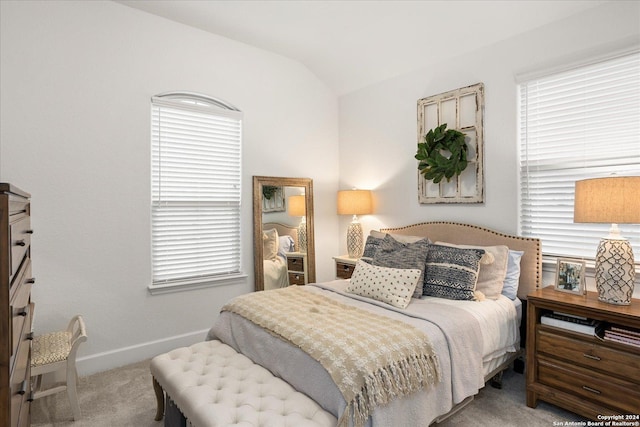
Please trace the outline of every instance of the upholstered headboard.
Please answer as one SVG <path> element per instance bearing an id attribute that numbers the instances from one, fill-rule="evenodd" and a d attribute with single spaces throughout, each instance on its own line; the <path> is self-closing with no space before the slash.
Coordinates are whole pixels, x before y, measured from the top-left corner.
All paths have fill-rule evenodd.
<path id="1" fill-rule="evenodd" d="M 274 228 L 276 229 L 279 236 L 289 235 L 293 238 L 295 245 L 296 250 L 298 250 L 298 246 L 297 227 L 290 226 L 283 224 L 273 222 L 275 223 L 263 223 L 262 226 L 263 231 L 268 230 Z"/>
<path id="2" fill-rule="evenodd" d="M 517 296 L 521 299 L 526 299 L 528 294 L 541 287 L 542 273 L 542 262 L 541 241 L 537 239 L 510 235 L 473 225 L 449 222 L 428 222 L 397 228 L 380 229 L 383 232 L 397 234 L 428 237 L 432 242 L 441 241 L 455 244 L 476 245 L 485 246 L 504 245 L 513 250 L 525 251 L 521 261 L 521 271 Z"/>

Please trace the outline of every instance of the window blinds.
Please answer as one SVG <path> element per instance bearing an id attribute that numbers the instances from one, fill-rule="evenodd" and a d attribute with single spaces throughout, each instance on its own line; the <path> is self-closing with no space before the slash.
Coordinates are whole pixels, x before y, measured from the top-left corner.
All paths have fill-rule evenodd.
<path id="1" fill-rule="evenodd" d="M 152 102 L 152 254 L 153 286 L 209 281 L 240 273 L 241 132 L 242 128 L 242 116 L 240 112 L 223 110 L 199 101 L 154 98 Z"/>
<path id="2" fill-rule="evenodd" d="M 523 235 L 542 238 L 542 251 L 547 255 L 568 256 L 594 259 L 599 240 L 607 235 L 610 224 L 573 224 L 574 185 L 577 180 L 618 175 L 640 175 L 640 52 L 629 54 L 586 66 L 524 82 L 519 85 L 520 108 L 520 231 Z M 621 224 L 622 235 L 630 240 L 635 254 L 636 262 L 640 261 L 640 224 Z"/>

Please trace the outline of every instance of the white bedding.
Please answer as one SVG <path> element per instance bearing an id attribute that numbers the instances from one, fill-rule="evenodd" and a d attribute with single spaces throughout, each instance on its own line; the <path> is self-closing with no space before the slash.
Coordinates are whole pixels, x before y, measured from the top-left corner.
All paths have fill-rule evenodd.
<path id="1" fill-rule="evenodd" d="M 403 425 L 427 426 L 435 419 L 451 410 L 454 405 L 475 394 L 484 384 L 484 377 L 503 361 L 506 354 L 519 350 L 518 321 L 514 302 L 505 297 L 481 302 L 473 301 L 456 301 L 427 297 L 413 300 L 406 309 L 398 309 L 373 300 L 343 293 L 349 281 L 339 280 L 331 282 L 307 286 L 309 291 L 331 294 L 347 303 L 405 321 L 424 330 L 430 338 L 439 358 L 442 374 L 442 381 L 433 387 L 395 401 L 374 411 L 367 425 L 376 426 Z M 300 350 L 272 336 L 244 319 L 239 319 L 228 313 L 223 313 L 209 332 L 208 339 L 217 338 L 230 345 L 318 402 L 322 407 L 338 417 L 345 407 L 345 403 L 341 395 L 336 396 L 337 389 L 324 369 Z M 464 311 L 477 320 L 480 339 L 477 345 L 483 349 L 470 349 L 467 342 L 451 342 L 451 332 L 445 332 L 442 326 L 425 320 L 424 316 L 443 311 L 449 305 Z M 461 364 L 452 363 L 453 353 L 476 354 L 479 360 L 468 360 Z"/>
<path id="2" fill-rule="evenodd" d="M 265 290 L 281 288 L 289 285 L 288 276 L 287 262 L 286 258 L 281 255 L 277 255 L 273 260 L 263 260 L 264 268 L 264 288 Z"/>
<path id="3" fill-rule="evenodd" d="M 428 310 L 431 304 L 439 304 L 455 306 L 472 314 L 480 323 L 483 336 L 483 347 L 482 351 L 484 376 L 488 375 L 491 370 L 487 365 L 493 360 L 506 354 L 518 351 L 519 347 L 519 332 L 517 314 L 514 302 L 502 295 L 496 300 L 474 301 L 458 301 L 425 296 L 418 300 L 411 302 L 417 310 Z"/>

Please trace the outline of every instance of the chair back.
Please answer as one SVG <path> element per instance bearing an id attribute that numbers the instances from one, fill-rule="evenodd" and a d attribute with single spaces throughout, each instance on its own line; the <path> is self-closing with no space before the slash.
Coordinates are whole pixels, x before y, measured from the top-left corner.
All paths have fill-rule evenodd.
<path id="1" fill-rule="evenodd" d="M 78 348 L 81 343 L 87 341 L 87 334 L 85 324 L 82 315 L 76 315 L 70 320 L 67 330 L 71 335 L 71 347 L 69 355 L 67 360 L 75 362 L 76 353 Z"/>

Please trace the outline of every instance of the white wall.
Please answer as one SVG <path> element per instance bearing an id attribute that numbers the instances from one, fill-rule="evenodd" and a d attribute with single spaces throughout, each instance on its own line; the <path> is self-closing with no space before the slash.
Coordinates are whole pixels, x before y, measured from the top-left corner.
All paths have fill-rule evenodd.
<path id="1" fill-rule="evenodd" d="M 631 37 L 638 43 L 640 3 L 630 2 L 607 4 L 571 18 L 452 60 L 443 61 L 439 68 L 421 70 L 348 94 L 339 100 L 303 66 L 286 58 L 110 2 L 24 2 L 0 1 L 0 178 L 33 193 L 33 245 L 37 333 L 61 328 L 73 313 L 83 313 L 88 324 L 90 339 L 81 349 L 80 373 L 88 373 L 135 361 L 201 339 L 225 300 L 253 289 L 251 175 L 306 177 L 314 179 L 317 280 L 333 279 L 333 254 L 346 253 L 345 234 L 349 217 L 338 219 L 335 213 L 336 190 L 354 187 L 375 189 L 376 215 L 361 217 L 365 230 L 439 219 L 473 222 L 508 232 L 517 232 L 517 147 L 515 74 L 562 63 L 629 43 Z M 200 92 L 232 102 L 245 113 L 243 167 L 243 265 L 249 276 L 245 282 L 234 285 L 150 297 L 146 288 L 150 281 L 149 164 L 149 100 L 152 95 L 175 90 Z M 417 201 L 416 140 L 416 101 L 420 98 L 479 82 L 485 82 L 485 203 L 480 205 L 419 205 Z"/>
<path id="2" fill-rule="evenodd" d="M 451 60 L 445 60 L 436 68 L 424 69 L 368 87 L 340 98 L 340 188 L 356 187 L 374 190 L 377 201 L 376 214 L 361 218 L 365 232 L 385 226 L 401 226 L 423 221 L 448 220 L 473 223 L 509 233 L 517 233 L 518 214 L 517 99 L 516 75 L 568 63 L 625 46 L 640 44 L 640 2 L 615 2 L 591 9 L 586 12 Z M 419 205 L 417 198 L 417 163 L 414 159 L 417 140 L 417 99 L 474 84 L 479 82 L 485 83 L 485 203 L 476 205 Z M 342 217 L 339 227 L 343 237 L 349 220 Z M 345 245 L 341 237 L 341 252 L 346 252 Z"/>
<path id="3" fill-rule="evenodd" d="M 201 341 L 225 300 L 253 289 L 251 175 L 306 177 L 314 179 L 318 280 L 332 279 L 338 220 L 335 211 L 338 170 L 337 99 L 328 88 L 303 66 L 283 57 L 110 2 L 98 1 L 1 2 L 1 113 L 0 178 L 32 193 L 33 267 L 37 282 L 34 288 L 36 333 L 62 328 L 74 313 L 84 314 L 90 339 L 80 350 L 80 373 L 88 373 L 136 361 L 184 344 Z M 151 297 L 147 290 L 150 280 L 150 167 L 150 96 L 176 90 L 199 92 L 226 100 L 244 111 L 242 242 L 242 263 L 248 279 L 238 284 Z"/>

